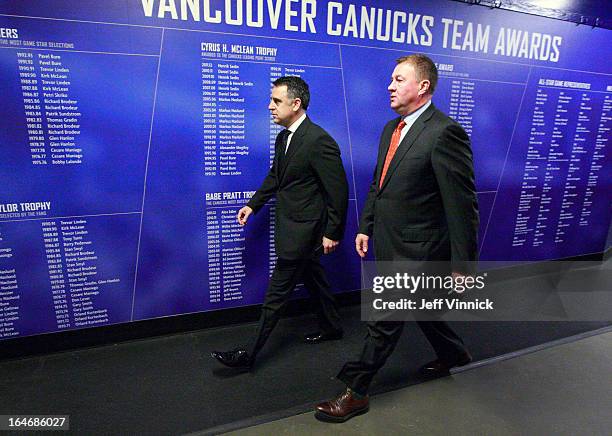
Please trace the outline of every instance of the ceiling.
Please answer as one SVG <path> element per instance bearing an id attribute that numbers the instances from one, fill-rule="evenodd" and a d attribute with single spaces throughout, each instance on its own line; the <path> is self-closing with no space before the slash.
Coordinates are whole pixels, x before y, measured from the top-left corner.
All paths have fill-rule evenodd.
<path id="1" fill-rule="evenodd" d="M 612 0 L 454 0 L 472 4 L 478 4 L 484 6 L 509 10 L 563 20 L 594 27 L 599 27 L 612 29 Z"/>

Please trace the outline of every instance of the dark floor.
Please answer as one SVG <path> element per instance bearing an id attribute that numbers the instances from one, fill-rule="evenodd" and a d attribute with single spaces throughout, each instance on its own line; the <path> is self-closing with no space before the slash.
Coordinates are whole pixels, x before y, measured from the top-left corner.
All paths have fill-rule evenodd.
<path id="1" fill-rule="evenodd" d="M 475 368 L 444 378 L 372 397 L 370 412 L 342 424 L 330 424 L 317 421 L 312 412 L 236 431 L 229 434 L 237 436 L 276 435 L 406 435 L 446 436 L 450 434 L 459 436 L 488 435 L 569 435 L 607 436 L 612 432 L 612 331 L 510 359 Z"/>
<path id="2" fill-rule="evenodd" d="M 313 404 L 334 394 L 341 386 L 332 379 L 345 361 L 359 353 L 365 328 L 359 320 L 359 308 L 355 306 L 342 309 L 346 334 L 345 339 L 312 346 L 300 342 L 300 335 L 314 328 L 313 318 L 306 316 L 282 320 L 253 372 L 236 375 L 219 366 L 208 355 L 212 349 L 226 349 L 244 343 L 253 330 L 253 325 L 234 326 L 11 361 L 0 362 L 0 414 L 69 414 L 71 418 L 71 433 L 87 435 L 106 434 L 179 434 L 208 430 L 216 432 L 259 421 L 276 419 L 310 410 Z M 456 329 L 464 338 L 477 361 L 601 327 L 608 323 L 504 323 L 477 322 L 455 324 Z M 384 392 L 422 382 L 417 373 L 418 366 L 434 356 L 416 325 L 408 324 L 396 351 L 373 385 L 373 392 Z"/>

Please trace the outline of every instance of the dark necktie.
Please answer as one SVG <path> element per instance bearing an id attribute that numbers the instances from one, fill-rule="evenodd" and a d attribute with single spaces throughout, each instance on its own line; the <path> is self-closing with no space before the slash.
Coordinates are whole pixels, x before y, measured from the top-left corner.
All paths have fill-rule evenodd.
<path id="1" fill-rule="evenodd" d="M 278 161 L 279 165 L 281 165 L 284 157 L 286 148 L 287 148 L 288 138 L 291 133 L 290 129 L 285 129 L 278 133 L 279 142 L 280 140 L 281 149 L 278 154 Z"/>
<path id="2" fill-rule="evenodd" d="M 283 154 L 286 154 L 287 149 L 288 139 L 292 132 L 288 129 L 284 129 L 284 130 L 280 132 L 280 136 L 282 147 Z"/>
<path id="3" fill-rule="evenodd" d="M 397 127 L 395 129 L 392 135 L 390 145 L 386 157 L 381 175 L 379 184 L 379 188 L 382 187 L 386 175 L 391 162 L 399 146 L 401 134 L 402 129 L 406 126 L 405 120 L 401 120 Z"/>

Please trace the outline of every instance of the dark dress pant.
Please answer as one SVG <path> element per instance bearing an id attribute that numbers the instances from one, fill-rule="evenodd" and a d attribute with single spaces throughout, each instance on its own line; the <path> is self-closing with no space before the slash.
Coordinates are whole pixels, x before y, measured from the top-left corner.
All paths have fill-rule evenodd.
<path id="1" fill-rule="evenodd" d="M 367 323 L 368 331 L 364 346 L 359 360 L 347 362 L 336 377 L 356 392 L 365 395 L 368 391 L 371 381 L 378 371 L 385 363 L 394 350 L 402 333 L 405 323 L 404 321 L 377 321 Z M 417 323 L 433 347 L 439 359 L 451 366 L 468 353 L 462 340 L 450 327 L 445 321 L 417 321 Z"/>
<path id="2" fill-rule="evenodd" d="M 324 270 L 317 255 L 306 259 L 289 260 L 278 258 L 270 280 L 269 286 L 266 293 L 256 334 L 247 350 L 254 359 L 264 345 L 280 318 L 284 309 L 288 303 L 291 292 L 299 282 L 303 282 L 309 292 L 313 307 L 318 319 L 320 331 L 324 333 L 334 333 L 342 331 L 341 321 L 337 310 L 337 306 Z"/>

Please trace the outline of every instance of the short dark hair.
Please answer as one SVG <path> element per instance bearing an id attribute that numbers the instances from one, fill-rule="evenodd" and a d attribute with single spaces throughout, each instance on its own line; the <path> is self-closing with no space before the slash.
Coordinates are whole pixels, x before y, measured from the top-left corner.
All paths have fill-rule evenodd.
<path id="1" fill-rule="evenodd" d="M 438 71 L 435 64 L 428 56 L 421 54 L 411 54 L 413 55 L 404 56 L 397 59 L 395 63 L 399 64 L 407 62 L 414 66 L 417 81 L 427 80 L 431 83 L 428 90 L 429 94 L 433 94 L 435 90 L 438 80 Z"/>
<path id="2" fill-rule="evenodd" d="M 285 85 L 287 89 L 288 96 L 293 99 L 298 98 L 301 100 L 301 107 L 305 110 L 307 110 L 309 104 L 310 98 L 309 86 L 302 78 L 295 76 L 285 76 L 277 79 L 273 82 L 273 86 L 277 87 Z"/>

